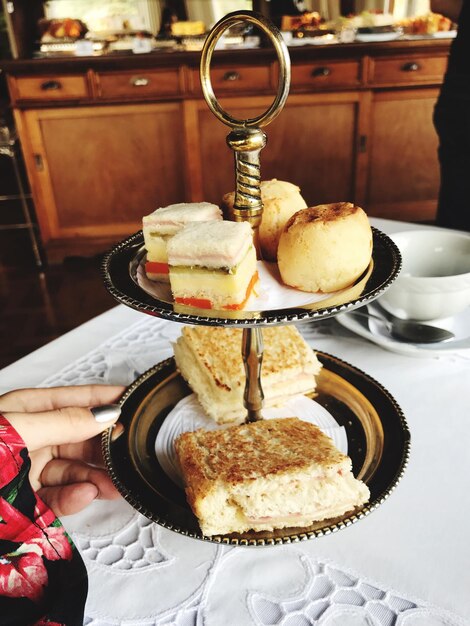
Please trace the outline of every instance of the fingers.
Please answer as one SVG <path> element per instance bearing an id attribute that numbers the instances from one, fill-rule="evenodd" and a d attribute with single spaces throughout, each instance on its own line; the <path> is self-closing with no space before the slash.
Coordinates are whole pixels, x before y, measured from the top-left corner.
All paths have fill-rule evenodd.
<path id="1" fill-rule="evenodd" d="M 87 463 L 100 467 L 104 465 L 103 460 L 101 444 L 101 440 L 98 436 L 78 443 L 66 444 L 60 445 L 58 450 L 54 449 L 54 456 L 59 458 L 73 460 L 81 460 Z M 111 439 L 113 441 L 119 437 L 124 431 L 124 427 L 120 422 L 114 424 Z M 32 453 L 31 458 L 32 456 L 37 453 Z"/>
<path id="2" fill-rule="evenodd" d="M 49 411 L 68 406 L 88 407 L 116 402 L 122 394 L 125 388 L 121 386 L 101 385 L 78 386 L 43 388 L 31 388 L 16 390 L 0 396 L 0 412 L 30 412 Z"/>
<path id="3" fill-rule="evenodd" d="M 56 487 L 47 487 L 39 490 L 38 494 L 42 499 L 58 517 L 75 514 L 82 510 L 92 502 L 97 496 L 98 491 L 95 485 L 88 483 L 80 483 Z"/>
<path id="4" fill-rule="evenodd" d="M 5 416 L 23 439 L 30 452 L 37 450 L 43 447 L 82 442 L 95 436 L 108 428 L 118 419 L 120 412 L 119 406 L 115 404 L 115 410 L 106 413 L 106 418 L 113 417 L 104 422 L 97 420 L 90 409 L 75 407 L 69 407 L 49 411 L 29 413 L 4 412 Z"/>
<path id="5" fill-rule="evenodd" d="M 105 499 L 115 499 L 121 496 L 104 469 L 93 467 L 79 461 L 72 461 L 64 459 L 55 459 L 46 464 L 41 474 L 40 479 L 42 487 L 39 491 L 40 494 L 44 488 L 63 487 L 67 485 L 86 484 L 93 485 L 96 489 L 94 498 Z M 51 506 L 56 514 L 58 512 Z M 61 507 L 65 506 L 62 502 Z"/>
<path id="6" fill-rule="evenodd" d="M 80 460 L 86 463 L 99 467 L 103 466 L 103 458 L 101 450 L 101 440 L 99 437 L 95 437 L 82 442 L 71 444 L 62 444 L 58 449 L 54 449 L 54 456 L 58 458 L 72 460 Z"/>

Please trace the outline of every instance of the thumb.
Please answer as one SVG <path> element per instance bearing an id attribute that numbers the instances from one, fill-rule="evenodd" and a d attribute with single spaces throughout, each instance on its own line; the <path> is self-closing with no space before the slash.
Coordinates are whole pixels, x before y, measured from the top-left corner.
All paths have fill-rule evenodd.
<path id="1" fill-rule="evenodd" d="M 33 451 L 48 446 L 82 442 L 95 436 L 107 429 L 120 417 L 120 404 L 111 404 L 89 409 L 78 407 L 67 407 L 50 411 L 31 413 L 22 413 L 16 412 L 4 413 L 5 417 L 22 438 L 29 450 Z"/>

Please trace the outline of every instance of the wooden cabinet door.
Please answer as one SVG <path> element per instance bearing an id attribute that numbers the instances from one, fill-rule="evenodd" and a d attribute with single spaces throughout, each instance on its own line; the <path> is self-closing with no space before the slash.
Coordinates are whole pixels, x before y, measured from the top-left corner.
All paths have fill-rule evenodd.
<path id="1" fill-rule="evenodd" d="M 379 92 L 375 94 L 372 109 L 370 132 L 368 187 L 366 206 L 369 214 L 375 216 L 413 221 L 434 220 L 440 180 L 437 152 L 438 141 L 432 120 L 433 109 L 439 92 L 435 89 L 409 90 Z"/>
<path id="2" fill-rule="evenodd" d="M 359 127 L 359 93 L 291 95 L 283 111 L 265 130 L 268 138 L 267 145 L 261 152 L 261 178 L 265 180 L 275 178 L 298 184 L 308 205 L 330 202 L 355 200 L 356 190 L 356 169 L 358 165 L 355 149 Z M 219 203 L 224 194 L 233 190 L 235 184 L 234 157 L 225 140 L 230 130 L 214 117 L 204 102 L 195 102 L 197 122 L 197 134 L 192 138 L 193 149 L 200 157 L 199 185 L 193 189 L 193 199 Z M 222 104 L 230 114 L 240 119 L 250 118 L 267 109 L 273 98 L 259 97 L 226 99 Z"/>
<path id="3" fill-rule="evenodd" d="M 42 236 L 45 243 L 60 239 L 68 239 L 72 245 L 75 238 L 101 238 L 117 239 L 141 228 L 141 217 L 159 207 L 185 200 L 184 129 L 181 120 L 181 103 L 169 103 L 29 110 L 18 117 L 30 177 Z"/>

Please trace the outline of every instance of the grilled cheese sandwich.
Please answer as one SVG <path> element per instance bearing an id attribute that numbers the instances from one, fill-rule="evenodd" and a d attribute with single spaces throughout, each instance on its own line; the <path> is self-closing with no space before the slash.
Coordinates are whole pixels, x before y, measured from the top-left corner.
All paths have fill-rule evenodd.
<path id="1" fill-rule="evenodd" d="M 241 422 L 246 416 L 243 400 L 246 376 L 241 351 L 243 330 L 234 328 L 195 326 L 183 328 L 182 333 L 173 347 L 177 366 L 183 376 L 196 394 L 207 415 L 219 423 Z M 264 350 L 261 375 L 265 407 L 280 405 L 289 397 L 298 394 L 306 394 L 314 391 L 316 387 L 316 378 L 322 366 L 314 353 L 294 326 L 284 326 L 263 329 Z"/>
<path id="2" fill-rule="evenodd" d="M 318 427 L 295 418 L 282 418 L 235 426 L 222 430 L 185 432 L 174 442 L 185 482 L 187 499 L 198 520 L 203 534 L 209 536 L 242 533 L 249 530 L 270 531 L 279 528 L 309 526 L 315 522 L 340 516 L 365 503 L 370 496 L 367 486 L 353 476 L 351 459 L 336 449 L 331 440 Z"/>

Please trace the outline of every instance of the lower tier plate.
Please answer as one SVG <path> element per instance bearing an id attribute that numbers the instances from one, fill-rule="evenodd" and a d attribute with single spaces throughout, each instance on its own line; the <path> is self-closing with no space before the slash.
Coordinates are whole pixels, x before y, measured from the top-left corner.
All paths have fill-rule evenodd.
<path id="1" fill-rule="evenodd" d="M 180 400 L 192 392 L 178 372 L 173 357 L 159 363 L 136 380 L 128 389 L 122 399 L 121 421 L 124 427 L 123 434 L 113 441 L 109 430 L 102 437 L 103 456 L 114 483 L 125 499 L 144 516 L 165 527 L 181 534 L 198 539 L 234 545 L 275 545 L 310 539 L 333 532 L 359 520 L 376 508 L 387 498 L 403 474 L 409 454 L 410 435 L 403 413 L 393 398 L 380 384 L 358 369 L 328 354 L 315 352 L 324 366 L 318 380 L 316 401 L 326 408 L 339 424 L 345 428 L 348 441 L 348 453 L 352 460 L 354 474 L 368 485 L 371 495 L 369 503 L 338 518 L 317 522 L 306 528 L 286 528 L 270 532 L 263 531 L 208 537 L 202 534 L 197 521 L 186 501 L 185 494 L 165 473 L 158 462 L 155 452 L 155 441 L 159 430 L 168 414 Z"/>

